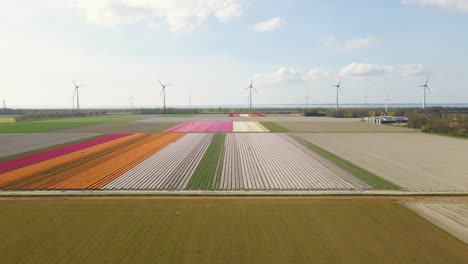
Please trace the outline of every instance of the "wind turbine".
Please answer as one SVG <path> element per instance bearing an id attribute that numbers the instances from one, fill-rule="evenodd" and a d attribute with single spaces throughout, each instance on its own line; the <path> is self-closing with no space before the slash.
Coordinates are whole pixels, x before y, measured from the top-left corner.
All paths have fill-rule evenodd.
<path id="1" fill-rule="evenodd" d="M 132 96 L 129 97 L 130 100 L 131 112 L 133 112 L 133 100 L 136 99 Z"/>
<path id="2" fill-rule="evenodd" d="M 429 74 L 427 78 L 427 79 L 424 85 L 418 86 L 419 87 L 423 87 L 423 100 L 422 109 L 425 109 L 426 105 L 426 90 L 428 90 L 431 95 L 432 93 L 428 86 Z"/>
<path id="3" fill-rule="evenodd" d="M 161 95 L 163 95 L 163 107 L 165 113 L 166 110 L 166 87 L 174 85 L 172 84 L 168 84 L 164 85 L 160 80 L 158 80 L 161 86 L 162 86 Z"/>
<path id="4" fill-rule="evenodd" d="M 254 91 L 257 92 L 257 90 L 253 85 L 253 78 L 251 78 L 251 81 L 250 86 L 244 89 L 245 90 L 249 89 L 249 109 L 251 112 L 252 108 L 252 90 L 256 90 Z"/>
<path id="5" fill-rule="evenodd" d="M 387 115 L 388 111 L 388 103 L 392 101 L 391 100 L 387 94 L 385 101 L 385 115 Z"/>
<path id="6" fill-rule="evenodd" d="M 78 112 L 80 110 L 79 99 L 79 88 L 83 87 L 85 87 L 81 85 L 81 86 L 76 84 L 76 83 L 73 79 L 73 83 L 75 88 L 73 93 L 73 97 L 74 96 L 76 92 L 77 100 L 77 108 Z"/>
<path id="7" fill-rule="evenodd" d="M 336 87 L 337 88 L 336 91 L 336 109 L 340 108 L 339 107 L 339 94 L 340 92 L 342 96 L 343 94 L 341 88 L 341 77 L 340 80 L 338 84 L 336 85 L 332 85 L 332 87 Z"/>

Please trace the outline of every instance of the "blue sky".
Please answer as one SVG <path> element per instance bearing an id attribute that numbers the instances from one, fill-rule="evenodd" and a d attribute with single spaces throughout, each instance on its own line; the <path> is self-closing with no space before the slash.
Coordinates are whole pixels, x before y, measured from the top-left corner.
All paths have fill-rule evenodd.
<path id="1" fill-rule="evenodd" d="M 190 94 L 194 105 L 243 104 L 247 102 L 247 93 L 242 91 L 252 76 L 259 93 L 254 95 L 254 104 L 303 103 L 307 94 L 311 103 L 334 103 L 336 93 L 331 86 L 341 78 L 344 96 L 339 99 L 344 103 L 362 103 L 367 92 L 369 103 L 382 103 L 388 94 L 394 103 L 419 103 L 422 99 L 422 89 L 415 87 L 424 83 L 427 73 L 431 74 L 429 103 L 468 103 L 468 77 L 465 73 L 468 68 L 468 0 L 296 1 L 199 0 L 195 1 L 181 0 L 36 0 L 0 1 L 0 96 L 12 107 L 34 107 L 49 108 L 72 107 L 73 78 L 85 86 L 80 91 L 81 107 L 125 107 L 129 105 L 129 96 L 135 96 L 135 106 L 159 107 L 162 103 L 157 79 L 176 84 L 168 88 L 167 101 L 169 105 L 186 105 Z"/>

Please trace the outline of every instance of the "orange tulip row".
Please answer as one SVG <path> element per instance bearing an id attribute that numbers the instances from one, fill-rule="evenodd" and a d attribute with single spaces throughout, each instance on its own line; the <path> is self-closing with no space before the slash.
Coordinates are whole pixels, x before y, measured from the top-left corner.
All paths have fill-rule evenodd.
<path id="1" fill-rule="evenodd" d="M 53 159 L 35 164 L 0 175 L 0 189 L 28 190 L 39 189 L 98 189 L 119 176 L 145 159 L 172 142 L 180 138 L 185 134 L 170 134 L 135 134 L 76 152 L 67 154 Z"/>

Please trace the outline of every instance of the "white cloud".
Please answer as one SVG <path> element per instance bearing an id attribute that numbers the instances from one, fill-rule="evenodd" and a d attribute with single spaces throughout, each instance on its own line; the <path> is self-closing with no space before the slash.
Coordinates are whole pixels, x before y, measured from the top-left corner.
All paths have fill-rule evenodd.
<path id="1" fill-rule="evenodd" d="M 321 45 L 328 48 L 332 48 L 342 52 L 349 51 L 366 47 L 368 47 L 377 43 L 379 39 L 372 37 L 368 37 L 349 40 L 342 43 L 341 43 L 334 37 L 327 37 L 329 38 L 324 38 L 319 41 Z"/>
<path id="2" fill-rule="evenodd" d="M 284 66 L 282 66 L 274 72 L 270 74 L 255 74 L 253 79 L 263 82 L 271 83 L 292 82 L 300 82 L 314 80 L 322 78 L 328 76 L 329 74 L 328 72 L 317 69 L 311 69 L 307 71 L 300 71 L 293 68 L 289 68 Z"/>
<path id="3" fill-rule="evenodd" d="M 201 25 L 207 18 L 214 17 L 221 22 L 227 22 L 241 15 L 242 13 L 242 6 L 239 0 L 199 0 L 195 1 L 177 0 L 74 0 L 75 5 L 83 10 L 86 14 L 88 21 L 95 24 L 105 26 L 111 26 L 124 25 L 138 23 L 143 23 L 152 28 L 156 25 L 164 24 L 168 26 L 169 30 L 173 32 L 186 32 L 194 30 L 197 26 Z"/>
<path id="4" fill-rule="evenodd" d="M 251 30 L 257 32 L 265 32 L 272 31 L 280 27 L 284 22 L 284 20 L 283 19 L 279 17 L 276 17 L 269 20 L 263 21 L 258 23 L 251 27 Z"/>
<path id="5" fill-rule="evenodd" d="M 453 9 L 468 12 L 468 0 L 402 0 L 401 2 L 405 4 L 418 4 L 424 6 L 437 6 L 446 9 Z"/>
<path id="6" fill-rule="evenodd" d="M 356 77 L 360 78 L 364 77 L 381 76 L 401 76 L 405 77 L 408 76 L 412 76 L 422 74 L 427 72 L 422 64 L 391 65 L 370 64 L 364 63 L 352 63 L 342 68 L 339 72 L 339 75 L 345 77 Z"/>

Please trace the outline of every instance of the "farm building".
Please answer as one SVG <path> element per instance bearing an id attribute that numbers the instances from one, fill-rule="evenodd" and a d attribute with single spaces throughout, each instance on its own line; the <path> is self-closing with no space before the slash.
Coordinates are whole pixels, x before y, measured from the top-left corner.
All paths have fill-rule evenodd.
<path id="1" fill-rule="evenodd" d="M 379 116 L 373 117 L 375 116 L 371 116 L 369 117 L 365 117 L 364 116 L 363 121 L 368 123 L 383 124 L 402 123 L 406 123 L 408 122 L 408 118 L 401 116 L 394 116 L 396 117 L 388 116 Z"/>

